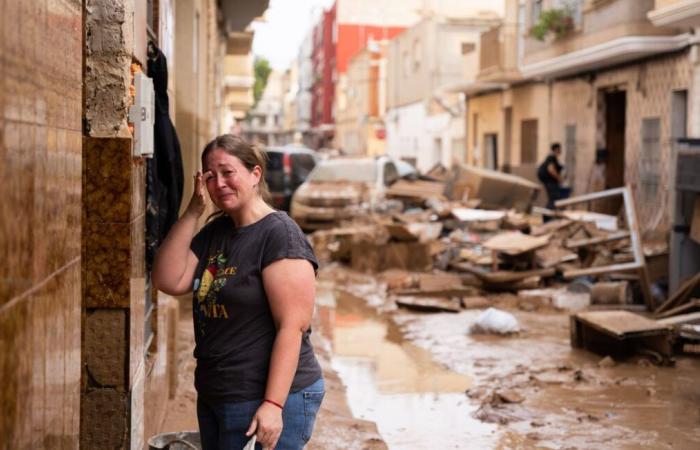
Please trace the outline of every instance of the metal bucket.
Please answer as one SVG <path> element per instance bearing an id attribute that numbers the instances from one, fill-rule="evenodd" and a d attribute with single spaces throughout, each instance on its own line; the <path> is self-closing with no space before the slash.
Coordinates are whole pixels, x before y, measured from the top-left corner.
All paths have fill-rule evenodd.
<path id="1" fill-rule="evenodd" d="M 159 434 L 151 437 L 148 441 L 149 450 L 200 450 L 202 449 L 199 431 L 183 431 L 181 432 L 172 432 Z"/>

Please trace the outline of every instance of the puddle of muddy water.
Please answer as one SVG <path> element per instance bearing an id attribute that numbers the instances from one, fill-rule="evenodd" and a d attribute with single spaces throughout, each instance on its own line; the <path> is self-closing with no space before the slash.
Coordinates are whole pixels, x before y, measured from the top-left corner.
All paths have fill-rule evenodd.
<path id="1" fill-rule="evenodd" d="M 347 387 L 348 402 L 355 417 L 376 422 L 380 433 L 391 450 L 414 450 L 444 448 L 466 449 L 481 448 L 493 448 L 497 439 L 494 425 L 483 423 L 471 416 L 475 407 L 468 403 L 464 393 L 471 385 L 470 377 L 449 370 L 434 362 L 429 352 L 402 340 L 400 333 L 393 324 L 383 319 L 361 299 L 344 292 L 320 287 L 318 301 L 319 313 L 321 317 L 321 331 L 329 340 L 333 348 L 333 366 Z"/>

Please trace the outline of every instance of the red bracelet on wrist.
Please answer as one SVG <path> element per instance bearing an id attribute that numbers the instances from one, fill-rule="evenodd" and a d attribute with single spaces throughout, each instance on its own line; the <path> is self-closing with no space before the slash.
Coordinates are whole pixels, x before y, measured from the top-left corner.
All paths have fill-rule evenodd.
<path id="1" fill-rule="evenodd" d="M 272 400 L 268 399 L 264 399 L 264 402 L 270 403 L 276 406 L 282 410 L 283 410 L 283 406 L 280 404 Z"/>

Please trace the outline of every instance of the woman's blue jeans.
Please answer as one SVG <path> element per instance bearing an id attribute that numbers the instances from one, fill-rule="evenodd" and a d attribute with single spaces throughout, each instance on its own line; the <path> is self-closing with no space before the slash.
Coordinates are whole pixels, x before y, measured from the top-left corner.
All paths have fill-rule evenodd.
<path id="1" fill-rule="evenodd" d="M 217 404 L 198 398 L 197 403 L 197 410 L 202 446 L 203 450 L 241 450 L 249 439 L 245 434 L 262 400 L 258 400 Z M 325 391 L 323 377 L 311 385 L 289 395 L 282 411 L 283 429 L 275 450 L 298 450 L 303 448 L 311 437 L 316 416 L 320 407 Z M 256 449 L 262 449 L 260 445 L 256 443 Z"/>

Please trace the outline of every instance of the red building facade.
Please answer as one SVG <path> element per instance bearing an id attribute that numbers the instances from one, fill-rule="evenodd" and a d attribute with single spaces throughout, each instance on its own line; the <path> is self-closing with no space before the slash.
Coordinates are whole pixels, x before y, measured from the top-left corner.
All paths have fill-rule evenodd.
<path id="1" fill-rule="evenodd" d="M 312 64 L 314 77 L 312 88 L 311 117 L 311 125 L 319 138 L 318 147 L 323 147 L 332 138 L 333 108 L 335 85 L 335 37 L 334 33 L 335 25 L 335 5 L 329 10 L 324 12 L 320 22 L 315 26 L 313 36 Z"/>
<path id="2" fill-rule="evenodd" d="M 317 137 L 317 148 L 328 146 L 332 140 L 335 120 L 334 115 L 335 86 L 339 75 L 345 72 L 351 58 L 364 49 L 370 40 L 380 41 L 389 40 L 403 31 L 406 27 L 343 23 L 343 18 L 337 18 L 337 1 L 329 10 L 324 12 L 320 21 L 314 26 L 313 39 L 312 62 L 314 77 L 312 90 L 311 113 L 311 126 Z"/>

